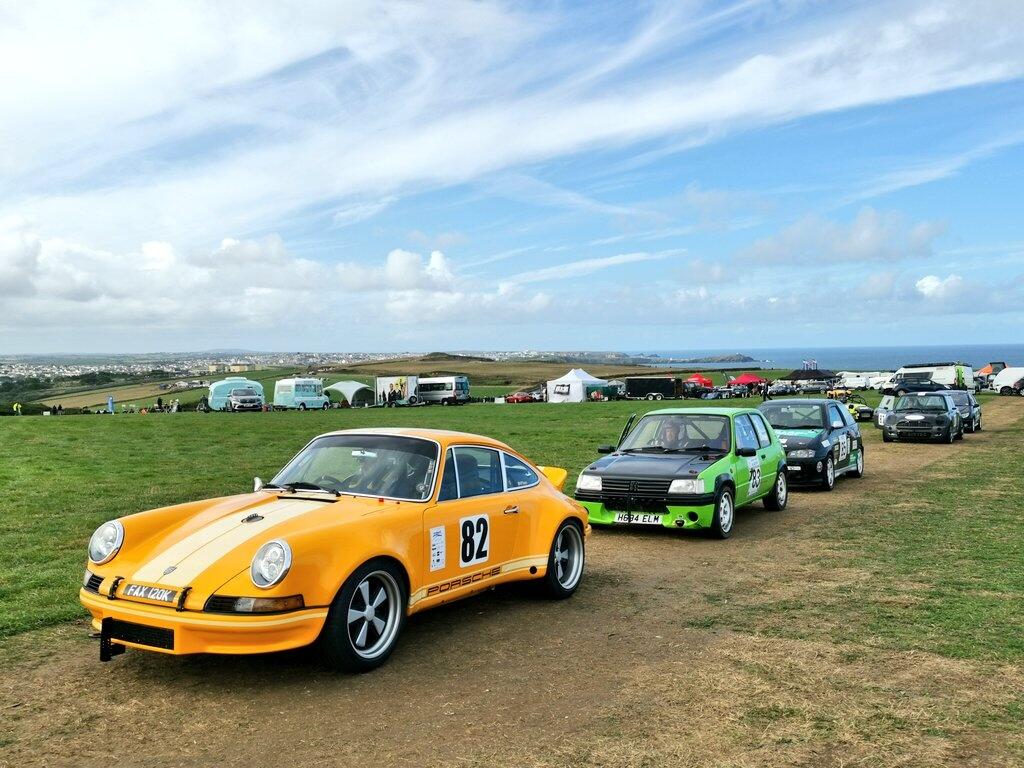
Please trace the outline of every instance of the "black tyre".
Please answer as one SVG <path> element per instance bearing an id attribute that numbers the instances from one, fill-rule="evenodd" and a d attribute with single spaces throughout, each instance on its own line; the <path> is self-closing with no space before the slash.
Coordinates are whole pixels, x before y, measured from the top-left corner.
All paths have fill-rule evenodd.
<path id="1" fill-rule="evenodd" d="M 305 403 L 303 402 L 304 403 L 300 403 L 299 408 L 300 411 L 304 411 L 307 410 Z"/>
<path id="2" fill-rule="evenodd" d="M 322 406 L 322 410 L 327 410 L 330 408 L 330 404 L 329 402 L 325 402 Z"/>
<path id="3" fill-rule="evenodd" d="M 830 491 L 834 489 L 836 481 L 835 466 L 831 453 L 826 460 L 822 477 L 822 486 L 825 491 Z"/>
<path id="4" fill-rule="evenodd" d="M 715 495 L 714 512 L 710 531 L 719 538 L 724 539 L 729 537 L 733 528 L 735 516 L 735 501 L 734 492 L 731 486 L 723 485 Z"/>
<path id="5" fill-rule="evenodd" d="M 975 432 L 979 432 L 982 431 L 982 419 L 980 415 L 977 418 L 974 430 Z"/>
<path id="6" fill-rule="evenodd" d="M 318 643 L 321 656 L 326 664 L 335 669 L 359 673 L 369 671 L 382 665 L 393 651 L 405 620 L 405 609 L 408 599 L 405 575 L 397 564 L 390 560 L 379 558 L 364 563 L 347 579 L 332 604 Z"/>
<path id="7" fill-rule="evenodd" d="M 956 434 L 952 425 L 950 425 L 947 430 L 946 434 L 944 437 L 943 441 L 949 444 L 953 444 L 956 438 Z"/>
<path id="8" fill-rule="evenodd" d="M 585 547 L 582 528 L 577 520 L 571 519 L 562 522 L 553 538 L 549 555 L 546 575 L 540 582 L 544 595 L 553 599 L 564 599 L 570 597 L 576 590 L 581 580 L 585 563 Z"/>
<path id="9" fill-rule="evenodd" d="M 883 436 L 882 434 L 883 442 L 887 443 L 892 442 L 893 442 L 894 438 L 890 437 L 888 433 L 883 430 Z"/>
<path id="10" fill-rule="evenodd" d="M 788 482 L 785 467 L 781 467 L 778 473 L 771 492 L 763 500 L 765 508 L 771 511 L 781 511 L 786 508 L 788 501 Z"/>
<path id="11" fill-rule="evenodd" d="M 653 393 L 649 393 L 646 397 L 646 398 L 648 401 L 652 401 L 656 398 L 655 397 Z"/>
<path id="12" fill-rule="evenodd" d="M 862 445 L 858 451 L 856 463 L 855 467 L 847 472 L 848 477 L 859 478 L 863 477 L 865 463 L 863 446 Z"/>
<path id="13" fill-rule="evenodd" d="M 1013 389 L 1009 386 L 1004 386 L 1000 388 L 999 394 L 1004 396 L 1013 394 Z M 1024 390 L 1021 391 L 1024 392 Z"/>

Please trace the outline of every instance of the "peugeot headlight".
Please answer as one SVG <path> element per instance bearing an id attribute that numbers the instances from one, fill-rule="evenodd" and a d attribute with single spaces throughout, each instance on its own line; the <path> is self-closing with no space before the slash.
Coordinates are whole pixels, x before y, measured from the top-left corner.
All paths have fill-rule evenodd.
<path id="1" fill-rule="evenodd" d="M 792 458 L 800 459 L 803 458 L 813 458 L 816 452 L 812 449 L 796 449 L 788 452 L 787 457 Z"/>
<path id="2" fill-rule="evenodd" d="M 124 530 L 122 525 L 119 521 L 115 520 L 103 524 L 95 531 L 90 540 L 88 547 L 89 558 L 93 563 L 102 564 L 111 560 L 117 553 L 122 545 L 124 538 Z"/>
<path id="3" fill-rule="evenodd" d="M 280 582 L 289 571 L 292 558 L 290 548 L 284 540 L 279 539 L 268 542 L 259 548 L 252 561 L 250 571 L 252 583 L 259 588 L 269 588 Z"/>
<path id="4" fill-rule="evenodd" d="M 703 480 L 697 479 L 676 479 L 671 482 L 668 493 L 673 494 L 697 494 L 705 492 Z"/>
<path id="5" fill-rule="evenodd" d="M 577 481 L 576 486 L 577 490 L 590 491 L 602 491 L 602 479 L 600 476 L 591 474 L 581 473 Z"/>

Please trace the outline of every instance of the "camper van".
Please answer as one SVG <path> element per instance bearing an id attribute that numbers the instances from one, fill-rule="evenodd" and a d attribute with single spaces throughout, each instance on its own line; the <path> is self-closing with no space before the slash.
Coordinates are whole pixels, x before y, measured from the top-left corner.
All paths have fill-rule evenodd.
<path id="1" fill-rule="evenodd" d="M 901 394 L 913 390 L 915 384 L 925 384 L 940 385 L 946 388 L 974 390 L 975 386 L 973 369 L 968 364 L 952 362 L 942 362 L 938 363 L 919 363 L 902 366 L 882 387 L 883 394 Z"/>
<path id="2" fill-rule="evenodd" d="M 409 405 L 415 405 L 420 402 L 418 393 L 419 381 L 418 377 L 414 375 L 408 376 L 383 376 L 375 378 L 375 398 L 376 404 L 391 407 Z"/>
<path id="3" fill-rule="evenodd" d="M 322 379 L 297 377 L 278 380 L 275 384 L 273 404 L 274 409 L 296 409 L 300 410 L 321 409 L 327 410 L 330 406 L 330 399 L 324 392 Z"/>
<path id="4" fill-rule="evenodd" d="M 209 388 L 207 397 L 209 410 L 223 411 L 262 410 L 264 403 L 264 389 L 261 383 L 239 376 L 234 376 L 212 383 Z"/>
<path id="5" fill-rule="evenodd" d="M 1003 395 L 1009 395 L 1014 394 L 1014 384 L 1018 381 L 1024 378 L 1024 367 L 1006 367 L 994 376 L 991 382 L 991 389 L 996 392 Z"/>
<path id="6" fill-rule="evenodd" d="M 466 403 L 470 398 L 469 379 L 465 376 L 448 376 L 444 377 L 435 377 L 419 378 L 418 383 L 418 392 L 420 400 L 425 403 L 439 403 L 443 405 L 454 405 Z"/>

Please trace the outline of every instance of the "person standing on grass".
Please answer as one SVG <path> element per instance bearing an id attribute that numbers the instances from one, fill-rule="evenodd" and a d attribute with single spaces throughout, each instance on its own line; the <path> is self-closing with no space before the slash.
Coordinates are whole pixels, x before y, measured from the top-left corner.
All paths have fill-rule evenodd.
<path id="1" fill-rule="evenodd" d="M 13 409 L 14 413 L 18 416 L 22 415 L 22 405 L 18 402 L 13 403 Z"/>

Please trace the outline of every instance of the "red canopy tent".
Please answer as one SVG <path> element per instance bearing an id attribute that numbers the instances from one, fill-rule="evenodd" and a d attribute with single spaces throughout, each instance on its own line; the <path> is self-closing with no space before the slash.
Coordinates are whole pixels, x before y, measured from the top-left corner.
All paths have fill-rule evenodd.
<path id="1" fill-rule="evenodd" d="M 768 380 L 764 378 L 751 373 L 744 373 L 731 381 L 730 383 L 736 385 L 747 385 L 760 384 L 765 382 Z"/>
<path id="2" fill-rule="evenodd" d="M 712 380 L 698 373 L 695 373 L 685 381 L 689 383 L 694 383 L 706 387 L 711 388 L 713 384 Z"/>

